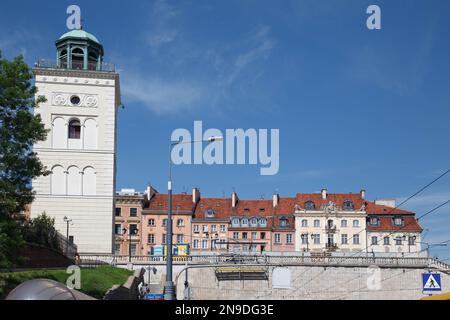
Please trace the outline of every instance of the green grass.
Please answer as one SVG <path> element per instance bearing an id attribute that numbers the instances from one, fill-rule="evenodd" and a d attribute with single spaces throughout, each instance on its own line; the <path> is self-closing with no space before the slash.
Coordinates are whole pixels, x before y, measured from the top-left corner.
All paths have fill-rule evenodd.
<path id="1" fill-rule="evenodd" d="M 125 269 L 106 266 L 102 266 L 97 268 L 91 268 L 81 269 L 81 289 L 77 289 L 86 294 L 94 297 L 98 299 L 102 299 L 107 290 L 113 286 L 123 284 L 133 272 Z M 48 269 L 41 269 L 37 270 L 20 272 L 0 273 L 0 299 L 5 299 L 9 292 L 22 282 L 33 279 L 42 278 L 51 279 L 65 284 L 67 279 L 71 275 L 66 273 L 65 269 L 52 270 Z"/>

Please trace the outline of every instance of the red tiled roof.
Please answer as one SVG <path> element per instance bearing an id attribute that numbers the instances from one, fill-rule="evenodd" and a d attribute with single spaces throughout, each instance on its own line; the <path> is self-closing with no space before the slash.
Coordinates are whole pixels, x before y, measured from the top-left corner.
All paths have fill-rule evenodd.
<path id="1" fill-rule="evenodd" d="M 361 193 L 351 193 L 341 194 L 333 193 L 335 194 L 328 193 L 326 199 L 323 199 L 321 193 L 306 194 L 304 193 L 298 193 L 296 196 L 296 202 L 301 208 L 305 208 L 305 202 L 309 201 L 313 201 L 315 205 L 316 210 L 319 210 L 322 206 L 327 204 L 331 201 L 339 207 L 342 207 L 344 201 L 349 200 L 353 202 L 355 210 L 359 210 L 365 203 L 366 201 L 361 198 Z"/>
<path id="2" fill-rule="evenodd" d="M 416 220 L 414 216 L 409 215 L 403 216 L 404 222 L 404 226 L 395 226 L 393 223 L 393 216 L 383 216 L 379 217 L 380 221 L 378 226 L 373 226 L 369 224 L 367 226 L 367 231 L 387 231 L 392 232 L 396 231 L 403 232 L 401 231 L 410 232 L 420 232 L 423 230 Z"/>
<path id="3" fill-rule="evenodd" d="M 274 216 L 275 214 L 274 220 L 272 223 L 272 227 L 274 228 L 292 231 L 295 227 L 295 218 L 293 214 L 295 209 L 296 199 L 295 197 L 280 197 L 277 205 L 274 210 Z M 280 217 L 284 217 L 288 219 L 288 227 L 284 227 L 280 226 Z"/>
<path id="4" fill-rule="evenodd" d="M 367 213 L 370 214 L 384 215 L 399 214 L 414 214 L 413 212 L 397 208 L 394 208 L 382 205 L 375 204 L 374 202 L 367 202 L 366 209 Z"/>
<path id="5" fill-rule="evenodd" d="M 281 197 L 280 196 L 278 205 L 275 208 L 275 214 L 278 215 L 291 215 L 293 214 L 295 209 L 296 199 L 295 197 Z"/>
<path id="6" fill-rule="evenodd" d="M 213 219 L 228 220 L 231 215 L 231 198 L 201 198 L 196 207 L 194 214 L 194 219 Z M 214 210 L 214 218 L 207 218 L 206 211 L 210 208 Z"/>
<path id="7" fill-rule="evenodd" d="M 266 217 L 272 215 L 272 200 L 239 200 L 235 208 L 233 208 L 232 215 L 235 216 L 246 216 L 250 217 L 255 216 L 262 216 Z"/>
<path id="8" fill-rule="evenodd" d="M 192 200 L 192 195 L 184 194 L 172 194 L 172 208 L 173 212 L 182 211 L 194 211 L 195 205 Z M 162 194 L 156 193 L 154 196 L 146 207 L 144 207 L 144 210 L 153 210 L 157 211 L 168 210 L 168 194 Z"/>

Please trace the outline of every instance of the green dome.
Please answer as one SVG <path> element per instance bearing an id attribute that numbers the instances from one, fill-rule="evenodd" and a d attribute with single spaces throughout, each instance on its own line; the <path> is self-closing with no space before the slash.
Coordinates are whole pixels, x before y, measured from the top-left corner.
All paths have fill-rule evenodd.
<path id="1" fill-rule="evenodd" d="M 83 30 L 78 29 L 74 29 L 62 35 L 59 39 L 60 40 L 67 38 L 74 38 L 87 39 L 96 42 L 97 44 L 101 44 L 100 43 L 97 38 L 93 35 Z"/>

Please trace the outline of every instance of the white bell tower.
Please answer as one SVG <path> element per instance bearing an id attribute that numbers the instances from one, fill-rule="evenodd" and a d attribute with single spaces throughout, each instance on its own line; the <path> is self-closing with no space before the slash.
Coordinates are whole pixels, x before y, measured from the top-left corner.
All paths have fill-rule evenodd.
<path id="1" fill-rule="evenodd" d="M 103 47 L 95 36 L 77 28 L 65 34 L 56 41 L 57 53 L 56 61 L 39 60 L 34 69 L 37 95 L 44 95 L 48 101 L 40 105 L 36 112 L 40 114 L 45 127 L 50 130 L 46 140 L 35 145 L 34 150 L 42 162 L 52 174 L 33 179 L 33 188 L 36 193 L 35 199 L 31 206 L 31 216 L 35 217 L 44 212 L 55 219 L 55 225 L 59 232 L 66 236 L 66 224 L 63 217 L 71 219 L 72 223 L 69 227 L 69 239 L 77 245 L 79 253 L 112 253 L 113 236 L 116 148 L 116 125 L 117 111 L 120 104 L 120 93 L 119 76 L 112 65 L 108 65 L 103 62 Z"/>

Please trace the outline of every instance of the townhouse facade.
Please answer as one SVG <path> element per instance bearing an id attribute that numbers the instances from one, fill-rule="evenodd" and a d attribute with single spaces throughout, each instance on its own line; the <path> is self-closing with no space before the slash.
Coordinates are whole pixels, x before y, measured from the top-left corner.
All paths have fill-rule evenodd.
<path id="1" fill-rule="evenodd" d="M 143 230 L 142 235 L 144 244 L 144 252 L 148 255 L 154 255 L 157 247 L 166 246 L 167 242 L 167 226 L 168 220 L 167 216 L 168 204 L 168 195 L 155 192 L 152 194 L 146 194 L 142 212 L 143 224 Z M 196 205 L 199 199 L 199 192 L 194 188 L 192 194 L 174 194 L 172 197 L 172 230 L 173 234 L 172 243 L 176 245 L 191 245 L 192 219 Z"/>
<path id="2" fill-rule="evenodd" d="M 116 193 L 115 202 L 114 245 L 114 253 L 116 254 L 127 255 L 131 253 L 131 255 L 141 255 L 145 254 L 142 238 L 142 207 L 144 196 L 142 192 L 137 192 L 133 189 L 122 189 L 121 191 Z"/>
<path id="3" fill-rule="evenodd" d="M 192 221 L 191 248 L 192 252 L 205 251 L 220 251 L 222 252 L 227 250 L 229 220 L 230 204 L 230 198 L 200 198 L 200 199 L 196 207 Z"/>
<path id="4" fill-rule="evenodd" d="M 325 188 L 319 193 L 299 193 L 294 197 L 282 197 L 275 193 L 271 199 L 241 200 L 235 191 L 228 197 L 220 198 L 202 197 L 198 188 L 193 188 L 191 194 L 173 194 L 173 243 L 178 251 L 180 247 L 188 248 L 191 254 L 213 252 L 245 252 L 262 253 L 266 252 L 355 253 L 363 253 L 412 254 L 421 252 L 421 228 L 413 212 L 395 208 L 395 201 L 390 200 L 367 201 L 364 189 L 357 193 L 329 193 Z M 115 241 L 115 254 L 150 255 L 158 254 L 155 249 L 167 245 L 167 223 L 168 195 L 159 193 L 149 186 L 146 191 L 141 193 L 130 190 L 124 190 L 116 194 Z M 130 241 L 128 230 L 132 232 Z"/>
<path id="5" fill-rule="evenodd" d="M 365 199 L 365 189 L 358 193 L 338 194 L 329 194 L 327 190 L 323 189 L 320 194 L 296 194 L 295 213 L 296 251 L 321 252 L 381 253 L 410 254 L 422 252 L 421 247 L 421 237 L 422 229 L 418 223 L 413 212 L 396 208 L 395 200 L 381 200 L 369 201 Z"/>
<path id="6" fill-rule="evenodd" d="M 231 209 L 229 218 L 228 239 L 228 245 L 229 251 L 236 252 L 263 252 L 271 250 L 271 233 L 273 209 L 271 200 L 240 200 L 234 191 L 231 197 Z"/>

